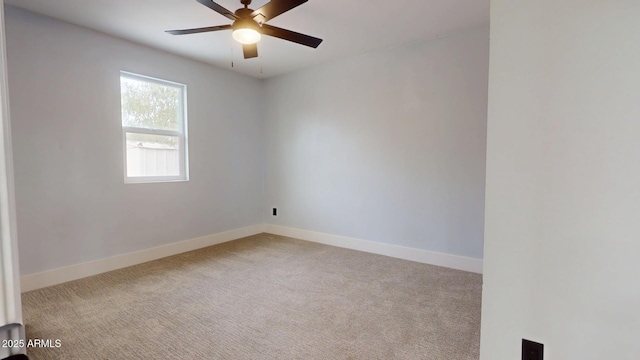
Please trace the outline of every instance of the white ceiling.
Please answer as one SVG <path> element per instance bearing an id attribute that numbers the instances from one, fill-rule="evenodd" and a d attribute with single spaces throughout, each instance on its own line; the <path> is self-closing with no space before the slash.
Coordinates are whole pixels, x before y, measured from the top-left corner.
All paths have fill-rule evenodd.
<path id="1" fill-rule="evenodd" d="M 228 24 L 230 20 L 193 0 L 4 0 L 7 4 L 87 27 L 133 41 L 252 76 L 268 78 L 320 63 L 378 49 L 427 40 L 489 23 L 489 0 L 312 0 L 268 22 L 273 25 L 324 39 L 323 43 L 316 49 L 265 36 L 258 45 L 259 58 L 243 60 L 241 46 L 231 39 L 231 31 L 225 31 L 177 36 L 166 34 L 165 30 L 192 28 Z M 242 6 L 239 0 L 217 0 L 219 4 L 232 11 Z M 250 7 L 256 10 L 269 0 L 254 0 Z M 231 69 L 232 58 L 235 66 Z"/>

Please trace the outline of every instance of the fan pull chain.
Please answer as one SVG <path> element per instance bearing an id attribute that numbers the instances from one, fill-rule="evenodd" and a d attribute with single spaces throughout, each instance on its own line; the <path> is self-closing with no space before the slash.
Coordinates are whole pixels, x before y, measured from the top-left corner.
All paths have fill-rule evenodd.
<path id="1" fill-rule="evenodd" d="M 261 78 L 263 74 L 263 62 L 261 57 L 260 59 L 260 74 Z"/>
<path id="2" fill-rule="evenodd" d="M 234 68 L 233 53 L 233 46 L 229 49 L 231 49 L 231 68 Z"/>

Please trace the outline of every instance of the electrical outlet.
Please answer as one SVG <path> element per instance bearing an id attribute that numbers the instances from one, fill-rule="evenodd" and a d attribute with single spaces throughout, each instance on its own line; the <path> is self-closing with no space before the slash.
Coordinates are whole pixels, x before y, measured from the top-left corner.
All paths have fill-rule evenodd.
<path id="1" fill-rule="evenodd" d="M 543 360 L 543 352 L 544 346 L 543 344 L 524 339 L 522 341 L 522 360 Z"/>
<path id="2" fill-rule="evenodd" d="M 277 208 L 273 208 L 272 213 L 273 216 L 277 216 Z"/>

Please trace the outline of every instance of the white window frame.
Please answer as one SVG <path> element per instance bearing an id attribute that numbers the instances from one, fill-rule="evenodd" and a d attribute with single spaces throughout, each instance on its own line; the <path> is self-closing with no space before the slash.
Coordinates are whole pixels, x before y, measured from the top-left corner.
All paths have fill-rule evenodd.
<path id="1" fill-rule="evenodd" d="M 180 89 L 181 97 L 179 107 L 179 123 L 180 127 L 178 131 L 132 127 L 122 125 L 122 114 L 121 112 L 120 120 L 122 127 L 124 170 L 124 182 L 128 184 L 164 182 L 172 182 L 189 181 L 188 151 L 187 120 L 187 86 L 184 84 L 151 77 L 124 71 L 121 71 L 119 76 L 135 80 L 154 83 L 164 86 L 174 87 Z M 127 133 L 133 133 L 155 135 L 174 136 L 178 138 L 178 161 L 179 175 L 175 176 L 161 176 L 129 177 L 127 173 L 127 146 L 126 137 Z"/>

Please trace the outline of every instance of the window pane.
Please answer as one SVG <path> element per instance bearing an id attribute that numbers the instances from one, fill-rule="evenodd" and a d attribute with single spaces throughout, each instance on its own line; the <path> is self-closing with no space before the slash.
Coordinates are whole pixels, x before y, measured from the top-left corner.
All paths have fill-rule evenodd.
<path id="1" fill-rule="evenodd" d="M 134 127 L 149 129 L 154 129 L 180 131 L 181 88 L 164 85 L 153 82 L 143 81 L 121 76 L 121 88 L 122 122 L 123 126 Z"/>
<path id="2" fill-rule="evenodd" d="M 162 136 L 158 135 L 142 134 L 127 132 L 126 137 L 127 177 L 134 177 L 163 176 L 180 176 L 179 151 L 179 138 L 176 136 Z"/>

